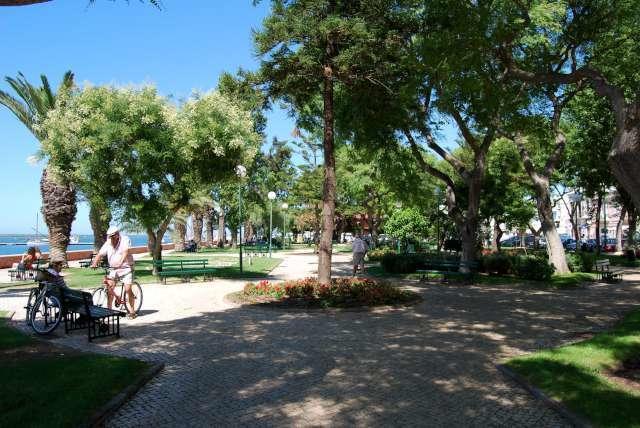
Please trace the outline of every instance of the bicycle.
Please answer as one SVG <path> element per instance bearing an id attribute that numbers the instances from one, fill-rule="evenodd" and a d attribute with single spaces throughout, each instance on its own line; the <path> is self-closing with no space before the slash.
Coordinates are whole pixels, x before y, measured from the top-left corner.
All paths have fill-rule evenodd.
<path id="1" fill-rule="evenodd" d="M 63 311 L 59 296 L 58 286 L 48 282 L 44 281 L 39 283 L 38 287 L 31 290 L 26 309 L 27 324 L 38 334 L 43 335 L 50 333 L 58 326 L 62 318 Z"/>
<path id="2" fill-rule="evenodd" d="M 122 310 L 131 313 L 137 314 L 141 307 L 143 299 L 143 294 L 141 286 L 137 281 L 133 281 L 131 286 L 134 296 L 134 308 L 130 308 L 128 297 L 125 292 L 125 288 L 121 276 L 116 275 L 114 279 L 116 284 L 113 289 L 115 296 L 114 303 L 114 309 Z M 93 291 L 92 295 L 93 305 L 101 307 L 107 307 L 108 297 L 107 282 L 109 269 L 105 269 L 105 277 L 102 286 Z M 133 269 L 126 273 L 131 272 L 133 275 Z"/>

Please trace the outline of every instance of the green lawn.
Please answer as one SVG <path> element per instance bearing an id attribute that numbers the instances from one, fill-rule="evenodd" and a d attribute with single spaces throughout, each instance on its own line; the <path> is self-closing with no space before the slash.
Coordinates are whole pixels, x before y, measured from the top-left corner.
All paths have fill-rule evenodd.
<path id="1" fill-rule="evenodd" d="M 244 256 L 243 273 L 239 272 L 239 259 L 237 255 L 222 255 L 215 253 L 175 253 L 163 258 L 165 260 L 196 259 L 208 259 L 208 266 L 217 267 L 218 270 L 214 276 L 221 278 L 254 278 L 266 276 L 281 263 L 283 259 L 263 257 L 253 257 L 250 265 L 248 256 Z M 104 274 L 104 269 L 77 268 L 69 268 L 64 270 L 66 284 L 72 288 L 96 288 L 101 285 Z M 135 279 L 141 284 L 158 283 L 158 278 L 152 275 L 150 257 L 136 261 Z M 33 285 L 34 281 L 22 281 L 2 285 L 6 286 Z"/>
<path id="2" fill-rule="evenodd" d="M 36 427 L 63 426 L 77 426 L 85 422 L 91 414 L 106 403 L 141 374 L 149 366 L 145 362 L 117 357 L 79 353 L 74 351 L 67 353 L 58 349 L 53 352 L 49 344 L 37 341 L 7 326 L 5 320 L 0 319 L 0 415 L 0 426 L 5 427 L 23 426 Z M 35 349 L 39 352 L 26 353 L 20 349 Z"/>
<path id="3" fill-rule="evenodd" d="M 571 345 L 538 352 L 531 355 L 511 359 L 506 365 L 552 397 L 562 402 L 573 411 L 584 416 L 597 426 L 618 427 L 640 427 L 640 390 L 622 386 L 606 377 L 605 373 L 610 370 L 614 370 L 626 359 L 640 357 L 640 311 L 634 311 L 610 332 L 598 334 L 589 340 Z"/>

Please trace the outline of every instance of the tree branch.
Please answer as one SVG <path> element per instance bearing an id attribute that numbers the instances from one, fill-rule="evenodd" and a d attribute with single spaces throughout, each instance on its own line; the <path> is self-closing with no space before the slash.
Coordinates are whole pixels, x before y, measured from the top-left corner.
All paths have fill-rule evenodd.
<path id="1" fill-rule="evenodd" d="M 447 161 L 462 178 L 465 182 L 470 179 L 470 175 L 462 161 L 441 147 L 434 139 L 429 128 L 425 125 L 420 125 L 419 129 L 421 134 L 427 141 L 428 147 L 438 154 L 443 160 Z"/>
<path id="2" fill-rule="evenodd" d="M 455 184 L 451 178 L 441 171 L 433 167 L 427 163 L 421 153 L 418 145 L 413 137 L 409 132 L 405 130 L 404 134 L 408 141 L 410 145 L 413 156 L 415 157 L 420 167 L 423 171 L 440 180 L 448 187 L 454 189 Z"/>

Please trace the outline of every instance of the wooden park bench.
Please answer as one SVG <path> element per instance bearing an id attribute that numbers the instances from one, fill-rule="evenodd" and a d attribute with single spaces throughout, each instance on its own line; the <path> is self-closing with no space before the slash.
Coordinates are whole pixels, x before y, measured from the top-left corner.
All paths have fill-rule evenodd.
<path id="1" fill-rule="evenodd" d="M 463 280 L 469 283 L 472 283 L 477 269 L 477 262 L 467 262 L 444 260 L 430 260 L 425 263 L 426 268 L 416 270 L 416 273 L 421 274 L 420 281 L 426 281 L 429 279 L 429 275 L 437 275 L 441 276 L 444 283 L 454 278 Z M 460 271 L 463 267 L 467 267 L 467 272 Z"/>
<path id="2" fill-rule="evenodd" d="M 65 288 L 60 289 L 63 310 L 65 327 L 65 333 L 76 330 L 86 329 L 89 342 L 96 338 L 102 338 L 112 336 L 120 337 L 120 327 L 119 318 L 125 314 L 123 312 L 93 305 L 91 293 Z"/>
<path id="3" fill-rule="evenodd" d="M 36 260 L 31 269 L 22 270 L 18 269 L 13 269 L 9 270 L 10 280 L 13 281 L 20 281 L 24 280 L 35 279 L 37 273 L 39 269 L 43 268 L 49 261 L 49 257 L 43 257 Z"/>
<path id="4" fill-rule="evenodd" d="M 622 280 L 622 274 L 620 273 L 612 272 L 610 269 L 610 259 L 601 259 L 595 261 L 596 278 L 603 281 L 608 282 L 617 282 Z"/>
<path id="5" fill-rule="evenodd" d="M 211 267 L 207 267 L 208 260 L 204 259 L 186 259 L 184 260 L 165 260 L 153 261 L 153 266 L 158 269 L 158 275 L 163 283 L 166 284 L 166 279 L 169 277 L 179 277 L 185 282 L 189 282 L 192 277 L 197 276 L 203 276 L 203 279 L 212 278 L 217 269 Z"/>

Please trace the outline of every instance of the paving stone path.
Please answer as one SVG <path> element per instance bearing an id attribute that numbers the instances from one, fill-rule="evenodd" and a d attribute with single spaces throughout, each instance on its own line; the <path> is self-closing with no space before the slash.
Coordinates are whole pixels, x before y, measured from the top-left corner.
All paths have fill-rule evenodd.
<path id="1" fill-rule="evenodd" d="M 400 309 L 386 308 L 369 311 L 292 311 L 238 307 L 223 300 L 226 293 L 242 289 L 243 281 L 146 286 L 143 317 L 122 323 L 123 339 L 89 344 L 83 335 L 60 336 L 54 341 L 83 349 L 164 362 L 166 368 L 111 419 L 108 426 L 292 426 L 320 425 L 465 426 L 566 426 L 566 422 L 496 371 L 494 363 L 507 357 L 568 341 L 574 333 L 604 329 L 640 302 L 640 275 L 634 275 L 622 284 L 607 285 L 595 284 L 579 290 L 545 292 L 504 287 L 449 286 L 405 282 L 424 297 L 424 301 L 413 307 Z M 292 254 L 272 273 L 275 278 L 302 277 L 315 273 L 315 255 Z M 20 292 L 8 290 L 0 293 L 0 308 L 17 308 Z M 337 274 L 349 272 L 349 255 L 334 255 Z"/>

